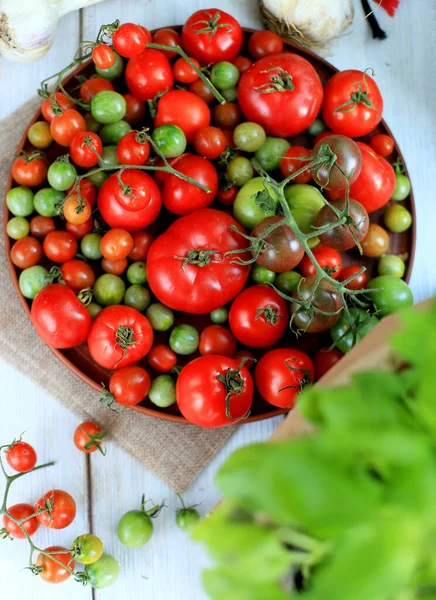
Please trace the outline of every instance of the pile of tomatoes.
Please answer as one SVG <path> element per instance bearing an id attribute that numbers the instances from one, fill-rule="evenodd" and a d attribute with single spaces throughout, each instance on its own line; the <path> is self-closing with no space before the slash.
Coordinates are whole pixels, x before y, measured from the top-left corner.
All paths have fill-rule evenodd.
<path id="1" fill-rule="evenodd" d="M 11 217 L 6 230 L 14 241 L 10 259 L 20 271 L 20 291 L 31 303 L 32 320 L 41 338 L 55 349 L 87 344 L 92 360 L 112 373 L 102 400 L 132 406 L 147 398 L 162 409 L 176 403 L 186 420 L 204 427 L 220 427 L 248 417 L 255 388 L 264 401 L 278 407 L 291 409 L 300 389 L 330 368 L 357 340 L 348 330 L 335 288 L 326 279 L 315 289 L 315 266 L 288 225 L 278 227 L 256 246 L 264 231 L 282 218 L 277 195 L 254 170 L 251 158 L 278 181 L 300 172 L 285 190 L 286 202 L 301 232 L 308 233 L 337 219 L 332 207 L 343 210 L 347 176 L 350 186 L 350 213 L 365 257 L 380 258 L 377 278 L 369 282 L 365 272 L 346 284 L 352 289 L 379 288 L 370 297 L 381 317 L 412 303 L 412 294 L 403 280 L 405 266 L 403 258 L 389 254 L 389 232 L 405 232 L 412 224 L 411 214 L 401 203 L 410 193 L 409 179 L 385 159 L 395 150 L 391 137 L 373 134 L 368 144 L 353 139 L 370 135 L 382 119 L 383 101 L 375 81 L 366 73 L 351 70 L 335 74 L 324 87 L 316 71 L 304 57 L 283 50 L 283 41 L 273 32 L 257 31 L 248 40 L 248 56 L 241 54 L 243 35 L 239 22 L 224 12 L 213 9 L 196 11 L 179 32 L 162 28 L 152 36 L 145 27 L 129 23 L 113 27 L 110 45 L 99 39 L 91 51 L 95 70 L 89 67 L 70 97 L 59 90 L 44 99 L 41 119 L 29 127 L 29 151 L 14 160 L 12 174 L 15 185 L 6 198 Z M 341 226 L 309 240 L 315 260 L 334 278 L 345 282 L 360 270 L 357 251 L 355 265 L 343 267 L 343 252 L 357 245 L 348 228 Z M 334 350 L 323 349 L 313 358 L 294 347 L 288 322 L 310 335 L 330 331 Z M 359 340 L 377 321 L 365 308 L 352 307 Z M 331 148 L 342 170 L 316 170 L 313 159 Z M 315 307 L 331 314 L 308 314 L 284 299 L 283 294 L 301 302 L 311 298 Z M 369 214 L 385 206 L 385 228 L 370 222 Z M 303 131 L 313 139 L 307 148 L 301 144 Z M 190 60 L 170 48 L 182 47 Z M 47 164 L 44 149 L 54 160 Z M 332 204 L 326 207 L 323 191 Z"/>

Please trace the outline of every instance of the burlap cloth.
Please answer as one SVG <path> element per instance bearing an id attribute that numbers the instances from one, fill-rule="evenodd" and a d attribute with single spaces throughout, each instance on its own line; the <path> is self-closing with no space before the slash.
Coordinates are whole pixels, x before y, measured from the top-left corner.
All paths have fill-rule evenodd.
<path id="1" fill-rule="evenodd" d="M 0 275 L 2 299 L 2 309 L 0 313 L 0 358 L 8 362 L 53 396 L 64 406 L 82 419 L 94 419 L 109 432 L 110 438 L 171 487 L 180 492 L 188 487 L 234 431 L 234 427 L 218 430 L 203 430 L 194 426 L 167 422 L 150 417 L 119 407 L 119 416 L 115 415 L 99 403 L 98 393 L 91 389 L 58 360 L 37 335 L 19 302 L 10 277 L 5 255 L 3 234 L 0 234 Z M 7 183 L 11 160 L 26 125 L 30 121 L 38 107 L 41 100 L 34 98 L 0 123 L 0 211 L 4 210 L 5 187 Z"/>

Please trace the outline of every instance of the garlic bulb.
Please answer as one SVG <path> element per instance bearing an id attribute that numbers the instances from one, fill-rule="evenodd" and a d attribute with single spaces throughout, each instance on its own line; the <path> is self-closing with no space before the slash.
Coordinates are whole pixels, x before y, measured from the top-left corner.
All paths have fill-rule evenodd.
<path id="1" fill-rule="evenodd" d="M 354 0 L 261 0 L 261 9 L 267 27 L 286 37 L 289 37 L 298 43 L 314 48 L 321 48 L 337 37 L 352 23 L 354 16 Z"/>
<path id="2" fill-rule="evenodd" d="M 57 22 L 61 17 L 70 12 L 96 3 L 103 0 L 0 0 L 0 54 L 9 59 L 19 61 L 31 61 L 39 59 L 46 53 L 53 43 Z"/>

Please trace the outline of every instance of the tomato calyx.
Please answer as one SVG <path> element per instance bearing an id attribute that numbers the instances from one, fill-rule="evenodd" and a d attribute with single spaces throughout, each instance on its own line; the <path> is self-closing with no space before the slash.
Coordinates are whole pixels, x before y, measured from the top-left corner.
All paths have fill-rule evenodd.
<path id="1" fill-rule="evenodd" d="M 358 340 L 358 335 L 359 331 L 367 327 L 370 323 L 373 316 L 376 316 L 377 312 L 373 313 L 367 310 L 365 318 L 361 319 L 359 313 L 355 317 L 351 317 L 351 322 L 344 324 L 343 329 L 343 333 L 338 338 L 329 348 L 329 350 L 336 348 L 339 342 L 351 333 L 352 337 L 352 342 L 351 347 L 355 346 Z"/>
<path id="2" fill-rule="evenodd" d="M 298 372 L 304 374 L 298 385 L 290 385 L 280 389 L 279 393 L 287 389 L 297 389 L 302 390 L 308 385 L 312 383 L 312 379 L 310 377 L 310 371 L 307 369 L 303 369 L 295 367 L 288 363 L 296 359 L 287 359 L 284 361 L 286 367 L 292 372 Z"/>
<path id="3" fill-rule="evenodd" d="M 136 132 L 135 136 L 135 140 L 137 143 L 144 144 L 148 143 L 149 139 L 148 133 L 149 129 L 148 128 L 144 128 L 141 130 Z"/>
<path id="4" fill-rule="evenodd" d="M 256 237 L 246 234 L 234 225 L 230 225 L 229 230 L 239 234 L 250 242 L 250 246 L 246 248 L 232 250 L 225 253 L 225 258 L 228 258 L 234 255 L 250 252 L 252 253 L 252 257 L 250 259 L 244 260 L 237 256 L 231 260 L 231 264 L 245 265 L 249 265 L 256 262 L 260 254 L 266 251 L 270 246 L 263 237 Z M 269 234 L 268 230 L 264 233 Z"/>
<path id="5" fill-rule="evenodd" d="M 119 414 L 119 412 L 114 408 L 112 408 L 112 405 L 115 401 L 115 396 L 105 388 L 105 386 L 102 382 L 102 387 L 99 400 L 101 404 L 105 404 L 110 410 L 112 412 Z"/>
<path id="6" fill-rule="evenodd" d="M 106 449 L 102 446 L 102 442 L 107 433 L 106 431 L 100 431 L 92 435 L 87 432 L 83 427 L 81 430 L 88 439 L 89 441 L 83 447 L 85 451 L 90 450 L 94 448 L 98 449 L 103 456 L 107 455 L 106 454 Z"/>
<path id="7" fill-rule="evenodd" d="M 133 198 L 137 197 L 134 195 L 132 187 L 128 184 L 126 184 L 122 181 L 121 177 L 124 170 L 121 170 L 117 172 L 117 179 L 119 184 L 121 188 L 121 193 L 126 196 Z"/>
<path id="8" fill-rule="evenodd" d="M 66 285 L 65 282 L 62 277 L 62 273 L 60 268 L 56 266 L 52 266 L 48 274 L 46 276 L 48 283 L 59 283 L 65 285 Z"/>
<path id="9" fill-rule="evenodd" d="M 219 28 L 226 28 L 229 33 L 232 29 L 231 23 L 218 23 L 221 16 L 220 12 L 218 10 L 212 17 L 211 13 L 206 10 L 202 10 L 208 19 L 196 21 L 193 25 L 205 25 L 205 27 L 195 30 L 194 34 L 209 34 L 209 40 L 212 40 L 214 36 L 217 32 Z"/>
<path id="10" fill-rule="evenodd" d="M 92 289 L 93 288 L 85 288 L 81 290 L 80 290 L 78 294 L 77 295 L 78 300 L 85 306 L 88 306 L 92 301 L 94 293 Z"/>
<path id="11" fill-rule="evenodd" d="M 128 348 L 136 343 L 134 336 L 134 329 L 131 327 L 127 327 L 120 325 L 116 331 L 115 340 L 116 344 L 123 350 L 123 356 L 121 360 L 116 363 L 115 367 L 124 359 L 127 353 Z"/>
<path id="12" fill-rule="evenodd" d="M 0 539 L 6 540 L 7 539 L 13 540 L 14 539 L 4 527 L 0 529 Z"/>
<path id="13" fill-rule="evenodd" d="M 163 500 L 161 504 L 155 505 L 153 504 L 152 500 L 145 500 L 145 495 L 143 495 L 141 501 L 141 509 L 147 516 L 151 518 L 155 518 L 159 515 L 163 508 L 166 508 L 165 500 Z M 147 502 L 151 502 L 152 506 L 148 509 L 146 509 Z"/>
<path id="14" fill-rule="evenodd" d="M 275 325 L 277 324 L 279 319 L 282 315 L 279 313 L 277 308 L 270 305 L 261 308 L 256 311 L 255 321 L 262 317 L 263 317 L 268 324 Z"/>
<path id="15" fill-rule="evenodd" d="M 214 259 L 211 257 L 214 255 L 218 255 L 219 259 L 215 261 L 218 262 L 221 260 L 221 255 L 216 250 L 196 249 L 190 249 L 186 257 L 175 256 L 174 258 L 182 261 L 182 267 L 183 271 L 187 264 L 192 264 L 197 266 L 202 267 L 209 265 Z"/>
<path id="16" fill-rule="evenodd" d="M 357 106 L 359 104 L 363 104 L 367 108 L 371 110 L 377 110 L 372 101 L 368 98 L 368 94 L 369 90 L 367 81 L 366 77 L 366 73 L 369 69 L 374 77 L 374 72 L 372 68 L 367 68 L 363 74 L 363 78 L 364 88 L 360 82 L 356 82 L 357 87 L 357 91 L 351 93 L 350 98 L 346 101 L 334 109 L 334 112 L 341 112 L 345 113 L 353 111 Z"/>
<path id="17" fill-rule="evenodd" d="M 14 159 L 15 158 L 18 158 L 24 160 L 26 166 L 33 161 L 37 159 L 42 159 L 46 161 L 46 158 L 44 154 L 39 150 L 34 150 L 33 152 L 29 153 L 23 150 L 21 150 L 19 154 L 15 155 Z"/>
<path id="18" fill-rule="evenodd" d="M 176 510 L 176 517 L 180 515 L 183 515 L 188 513 L 193 509 L 194 509 L 202 503 L 198 503 L 187 507 L 182 497 L 178 492 L 177 494 L 178 498 L 179 498 L 182 505 L 182 507 L 177 509 Z"/>
<path id="19" fill-rule="evenodd" d="M 261 74 L 268 73 L 275 71 L 278 71 L 278 74 L 272 75 L 268 78 L 271 81 L 253 89 L 258 93 L 264 93 L 283 92 L 292 91 L 296 88 L 293 82 L 292 75 L 280 67 L 271 67 L 271 68 L 264 70 L 260 72 Z"/>
<path id="20" fill-rule="evenodd" d="M 242 417 L 234 417 L 231 413 L 231 408 L 230 403 L 232 395 L 240 395 L 244 389 L 244 380 L 240 373 L 241 368 L 242 368 L 247 360 L 255 360 L 250 357 L 243 357 L 237 369 L 228 368 L 225 373 L 217 376 L 217 380 L 224 384 L 226 395 L 225 400 L 226 404 L 225 413 L 227 418 L 238 421 L 247 419 L 251 412 L 249 409 Z"/>

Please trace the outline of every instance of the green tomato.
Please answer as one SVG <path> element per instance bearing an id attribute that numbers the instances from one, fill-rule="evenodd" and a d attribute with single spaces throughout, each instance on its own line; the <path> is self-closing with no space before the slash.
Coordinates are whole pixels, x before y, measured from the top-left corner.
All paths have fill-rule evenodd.
<path id="1" fill-rule="evenodd" d="M 38 264 L 22 271 L 19 278 L 19 284 L 20 290 L 24 297 L 33 300 L 39 291 L 48 285 L 48 270 Z"/>
<path id="2" fill-rule="evenodd" d="M 160 303 L 152 303 L 148 308 L 146 312 L 146 316 L 150 322 L 153 329 L 157 331 L 166 331 L 173 325 L 174 321 L 174 315 L 171 309 Z"/>
<path id="3" fill-rule="evenodd" d="M 96 233 L 91 233 L 84 236 L 81 242 L 81 247 L 80 245 L 81 252 L 86 259 L 93 260 L 97 260 L 102 258 L 102 254 L 100 250 L 100 245 L 102 236 Z"/>
<path id="4" fill-rule="evenodd" d="M 86 307 L 90 314 L 92 319 L 96 319 L 94 318 L 102 311 L 102 307 L 98 304 L 94 302 L 92 302 L 88 304 L 87 303 Z"/>
<path id="5" fill-rule="evenodd" d="M 125 283 L 120 277 L 106 273 L 97 278 L 94 284 L 94 297 L 97 302 L 98 303 L 104 306 L 117 305 L 123 301 L 125 293 Z"/>
<path id="6" fill-rule="evenodd" d="M 183 508 L 178 510 L 176 514 L 176 523 L 179 528 L 184 531 L 189 531 L 197 524 L 201 517 L 199 513 L 193 506 L 188 508 Z"/>
<path id="7" fill-rule="evenodd" d="M 166 124 L 155 128 L 152 134 L 152 138 L 162 154 L 167 158 L 174 158 L 179 156 L 185 152 L 187 143 L 184 132 L 177 126 L 172 124 Z"/>
<path id="8" fill-rule="evenodd" d="M 255 263 L 252 268 L 250 273 L 252 280 L 256 283 L 260 284 L 273 283 L 276 277 L 276 273 L 265 268 L 259 264 Z"/>
<path id="9" fill-rule="evenodd" d="M 34 205 L 35 209 L 40 215 L 48 217 L 54 217 L 58 215 L 58 209 L 63 203 L 65 196 L 63 192 L 50 188 L 43 188 L 36 193 L 34 199 Z"/>
<path id="10" fill-rule="evenodd" d="M 115 57 L 115 62 L 110 68 L 106 69 L 101 69 L 95 66 L 96 73 L 100 76 L 105 78 L 111 80 L 118 78 L 122 73 L 124 69 L 124 64 L 123 60 L 119 54 L 114 51 Z"/>
<path id="11" fill-rule="evenodd" d="M 113 584 L 118 579 L 120 572 L 120 568 L 118 562 L 111 556 L 104 553 L 103 554 L 100 559 L 94 563 L 86 565 L 85 570 L 89 578 L 89 582 L 93 588 L 106 588 Z"/>
<path id="12" fill-rule="evenodd" d="M 164 374 L 158 376 L 152 381 L 148 396 L 152 403 L 163 408 L 173 405 L 176 401 L 176 385 L 170 374 Z"/>
<path id="13" fill-rule="evenodd" d="M 236 87 L 232 87 L 225 90 L 221 90 L 220 92 L 221 94 L 227 102 L 235 102 L 237 99 L 237 87 L 235 86 Z"/>
<path id="14" fill-rule="evenodd" d="M 30 226 L 28 221 L 24 217 L 20 217 L 16 216 L 9 220 L 7 224 L 6 229 L 8 236 L 13 239 L 16 240 L 20 239 L 29 235 L 30 230 Z"/>
<path id="15" fill-rule="evenodd" d="M 136 309 L 137 311 L 142 312 L 146 310 L 149 305 L 151 301 L 151 296 L 150 292 L 146 288 L 141 285 L 137 284 L 133 284 L 127 288 L 124 298 L 124 302 L 126 305 Z"/>
<path id="16" fill-rule="evenodd" d="M 407 176 L 404 175 L 397 172 L 396 177 L 396 182 L 393 194 L 392 193 L 391 199 L 397 201 L 402 201 L 408 197 L 411 190 L 411 186 L 410 181 Z"/>
<path id="17" fill-rule="evenodd" d="M 245 152 L 255 152 L 261 148 L 264 144 L 266 139 L 266 133 L 262 126 L 253 122 L 245 122 L 240 124 L 234 129 L 233 136 L 233 140 L 237 148 Z"/>
<path id="18" fill-rule="evenodd" d="M 389 230 L 395 233 L 401 233 L 407 230 L 411 226 L 412 222 L 412 215 L 406 208 L 401 205 L 397 204 L 390 204 L 386 209 L 384 215 L 384 221 Z"/>
<path id="19" fill-rule="evenodd" d="M 97 172 L 89 174 L 87 174 L 87 179 L 89 179 L 99 190 L 108 177 L 107 173 L 103 171 L 97 171 Z M 99 166 L 103 166 L 100 163 L 99 161 Z M 102 154 L 104 154 L 104 147 L 103 150 Z M 118 161 L 117 163 L 114 164 L 118 164 Z"/>
<path id="20" fill-rule="evenodd" d="M 123 96 L 117 92 L 109 90 L 104 90 L 99 92 L 92 98 L 91 105 L 91 111 L 92 115 L 97 122 L 104 124 L 111 124 L 121 120 L 125 116 L 126 110 L 126 102 Z"/>
<path id="21" fill-rule="evenodd" d="M 133 129 L 130 124 L 123 120 L 119 120 L 114 123 L 104 125 L 100 131 L 99 135 L 101 139 L 104 144 L 117 144 L 123 136 Z"/>
<path id="22" fill-rule="evenodd" d="M 117 532 L 119 540 L 126 546 L 132 548 L 137 548 L 142 546 L 151 539 L 153 531 L 153 525 L 150 516 L 146 514 L 143 510 L 131 510 L 123 515 L 120 520 L 118 525 Z"/>
<path id="23" fill-rule="evenodd" d="M 289 271 L 287 272 L 279 273 L 276 278 L 274 283 L 277 288 L 282 292 L 288 295 L 292 295 L 293 292 L 302 278 L 301 274 L 295 271 Z"/>
<path id="24" fill-rule="evenodd" d="M 311 233 L 315 225 L 318 212 L 323 208 L 325 204 L 321 192 L 316 188 L 307 184 L 290 184 L 285 190 L 285 198 L 298 225 L 303 233 Z"/>
<path id="25" fill-rule="evenodd" d="M 213 323 L 217 324 L 221 324 L 225 323 L 228 319 L 228 311 L 225 307 L 221 307 L 221 308 L 216 309 L 210 313 L 210 318 Z"/>
<path id="26" fill-rule="evenodd" d="M 318 118 L 314 120 L 314 121 L 309 127 L 307 131 L 311 135 L 315 137 L 327 130 L 326 126 L 322 120 L 322 119 Z"/>
<path id="27" fill-rule="evenodd" d="M 379 275 L 391 275 L 397 277 L 401 279 L 404 275 L 405 271 L 405 264 L 403 260 L 398 256 L 394 255 L 384 255 L 379 260 L 377 269 Z"/>
<path id="28" fill-rule="evenodd" d="M 116 153 L 116 149 L 117 149 L 116 145 L 104 146 L 102 151 L 101 158 L 98 163 L 98 166 L 107 168 L 107 167 L 119 165 L 118 159 Z"/>
<path id="29" fill-rule="evenodd" d="M 25 217 L 31 215 L 35 209 L 34 204 L 34 194 L 30 188 L 23 186 L 19 186 L 11 189 L 6 196 L 6 203 L 9 210 L 14 216 L 21 217 Z"/>
<path id="30" fill-rule="evenodd" d="M 138 261 L 133 263 L 128 267 L 126 275 L 129 282 L 133 284 L 146 284 L 147 278 L 146 263 L 142 261 Z"/>
<path id="31" fill-rule="evenodd" d="M 189 355 L 193 353 L 197 350 L 199 343 L 199 333 L 193 326 L 186 324 L 182 324 L 175 327 L 170 334 L 169 343 L 170 347 L 176 354 L 183 355 Z"/>
<path id="32" fill-rule="evenodd" d="M 380 291 L 372 292 L 369 294 L 376 308 L 379 311 L 378 316 L 383 317 L 409 307 L 413 304 L 413 294 L 406 282 L 393 275 L 381 275 L 371 280 L 368 284 L 368 288 L 380 288 Z"/>
<path id="33" fill-rule="evenodd" d="M 220 90 L 226 90 L 230 88 L 235 87 L 238 82 L 240 75 L 240 73 L 236 66 L 229 62 L 225 61 L 220 61 L 222 62 L 215 63 L 212 67 L 210 75 L 210 78 L 213 84 Z"/>
<path id="34" fill-rule="evenodd" d="M 341 352 L 346 353 L 350 351 L 355 344 L 360 342 L 366 334 L 374 328 L 378 324 L 378 319 L 373 315 L 368 314 L 365 310 L 358 308 L 350 308 L 349 311 L 353 321 L 355 323 L 357 330 L 354 337 L 351 330 L 343 311 L 339 319 L 331 329 L 330 332 L 332 339 L 336 346 Z"/>
<path id="35" fill-rule="evenodd" d="M 76 550 L 74 556 L 74 561 L 85 565 L 97 562 L 103 554 L 103 544 L 99 537 L 89 533 L 87 534 L 83 534 L 79 536 L 73 541 L 72 548 Z"/>
<path id="36" fill-rule="evenodd" d="M 77 174 L 76 168 L 69 162 L 68 157 L 62 156 L 50 165 L 47 174 L 48 181 L 51 187 L 58 191 L 66 191 L 75 183 Z"/>
<path id="37" fill-rule="evenodd" d="M 244 185 L 253 178 L 253 168 L 251 163 L 249 159 L 245 157 L 241 156 L 237 156 L 230 161 L 227 167 L 227 177 L 229 182 L 239 187 Z"/>
<path id="38" fill-rule="evenodd" d="M 266 137 L 265 143 L 256 151 L 255 156 L 261 167 L 266 171 L 272 171 L 279 168 L 281 160 L 290 146 L 289 142 L 285 138 Z"/>
<path id="39" fill-rule="evenodd" d="M 275 193 L 269 185 L 264 183 L 263 178 L 257 177 L 252 179 L 239 190 L 233 205 L 233 214 L 236 220 L 245 228 L 251 230 L 262 220 L 267 217 L 275 215 L 277 211 L 278 199 Z"/>

